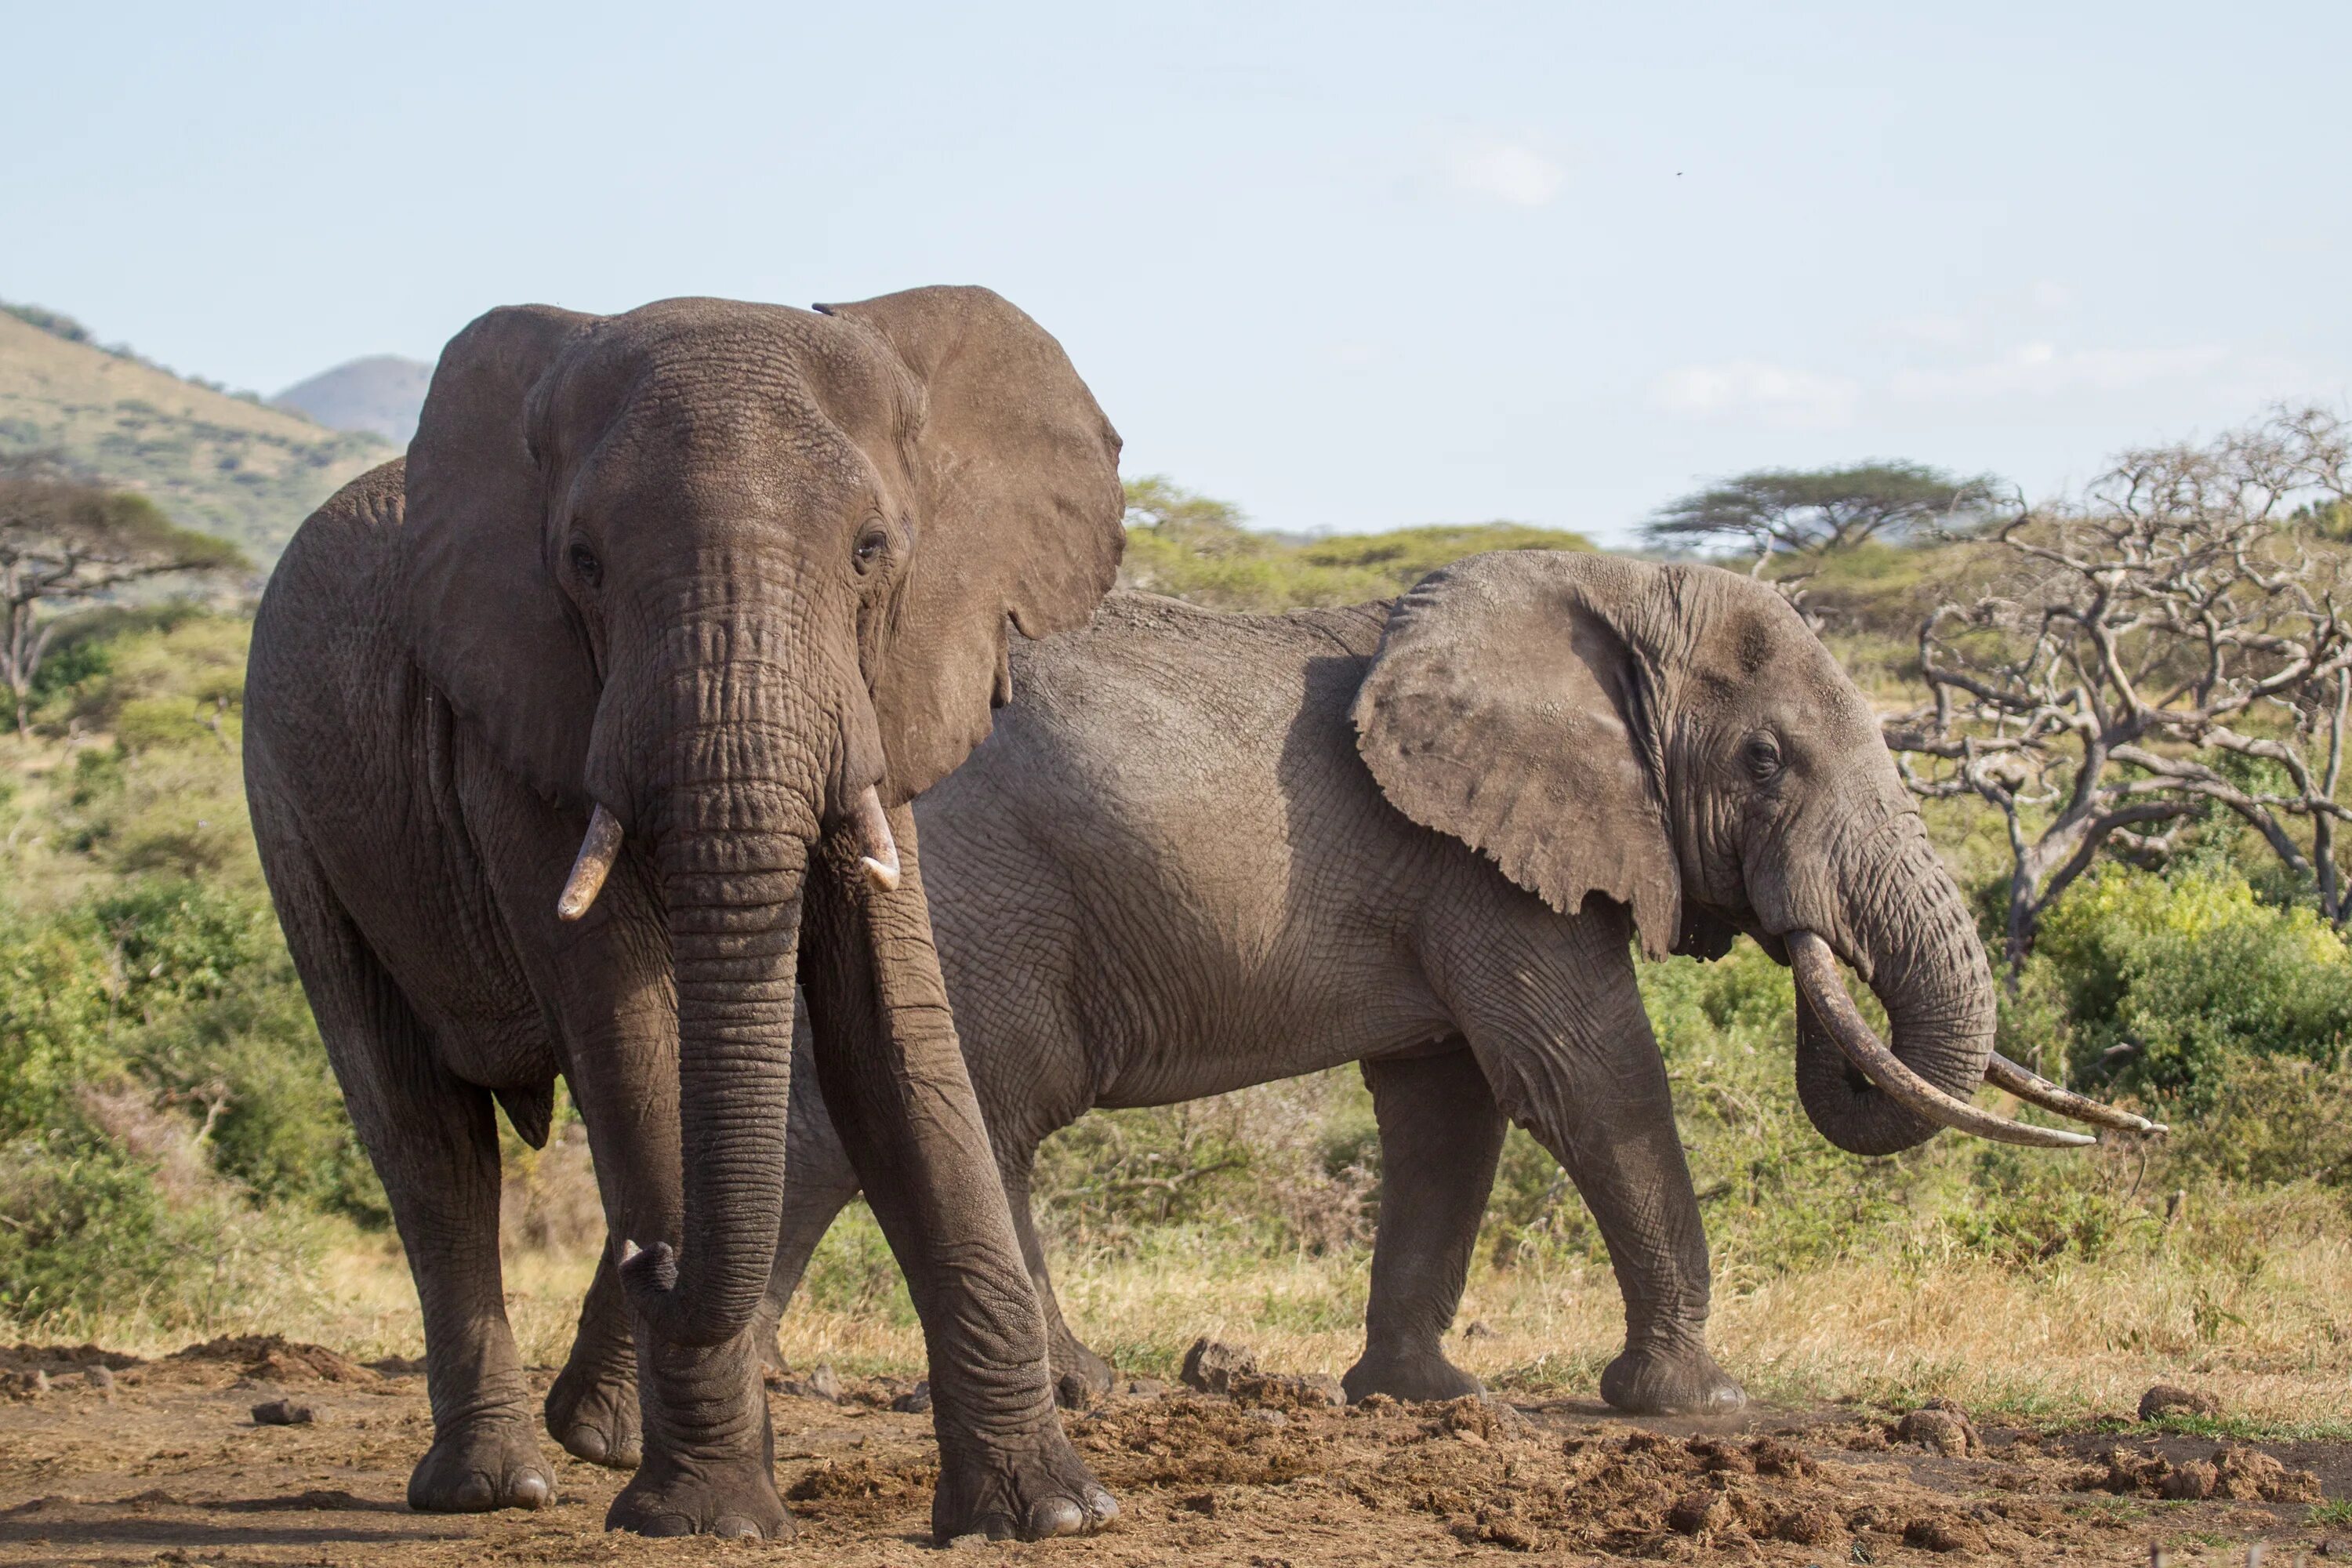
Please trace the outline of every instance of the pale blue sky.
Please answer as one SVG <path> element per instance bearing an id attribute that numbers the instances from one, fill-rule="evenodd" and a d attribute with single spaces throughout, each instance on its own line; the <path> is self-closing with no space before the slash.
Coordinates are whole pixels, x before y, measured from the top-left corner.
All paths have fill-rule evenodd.
<path id="1" fill-rule="evenodd" d="M 1128 439 L 1128 466 L 1239 500 L 1265 526 L 1338 530 L 1503 516 L 1616 536 L 1700 476 L 1891 455 L 2011 475 L 2038 493 L 2089 473 L 2118 444 L 2210 431 L 2284 397 L 2343 401 L 2352 382 L 2352 128 L 2342 92 L 2352 13 L 2345 4 L 1342 5 L 644 5 L 10 4 L 0 121 L 0 297 L 53 305 L 177 368 L 268 391 L 364 352 L 422 356 L 488 305 L 534 299 L 604 311 L 680 292 L 808 302 L 937 281 L 989 283 L 1059 334 Z"/>

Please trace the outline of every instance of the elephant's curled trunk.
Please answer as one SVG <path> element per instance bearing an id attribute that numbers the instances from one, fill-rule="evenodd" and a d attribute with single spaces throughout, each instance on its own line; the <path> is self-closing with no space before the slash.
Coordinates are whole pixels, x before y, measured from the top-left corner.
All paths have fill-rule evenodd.
<path id="1" fill-rule="evenodd" d="M 1785 933 L 1797 977 L 1797 1079 L 1801 1100 L 1816 1129 L 1838 1147 L 1864 1155 L 1886 1155 L 1924 1142 L 1950 1120 L 1936 1110 L 1967 1101 L 1984 1077 L 1993 1047 L 1996 998 L 1990 968 L 1960 891 L 1941 866 L 1916 816 L 1906 815 L 1891 821 L 1837 879 L 1847 899 L 1843 934 L 1889 1017 L 1892 1047 L 1879 1046 L 1846 997 L 1822 934 L 1806 929 Z"/>

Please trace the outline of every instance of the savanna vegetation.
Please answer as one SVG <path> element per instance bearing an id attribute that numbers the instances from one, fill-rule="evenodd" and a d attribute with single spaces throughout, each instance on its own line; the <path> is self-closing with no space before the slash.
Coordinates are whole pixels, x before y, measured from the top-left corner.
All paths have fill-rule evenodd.
<path id="1" fill-rule="evenodd" d="M 230 541 L 264 567 L 272 561 L 304 516 L 346 481 L 395 454 L 395 447 L 373 435 L 331 430 L 247 395 L 174 374 L 119 345 L 102 346 L 83 324 L 56 311 L 0 301 L 0 458 L 38 452 L 55 455 L 77 476 L 144 494 L 173 521 Z"/>
<path id="2" fill-rule="evenodd" d="M 1789 976 L 1745 941 L 1720 963 L 1647 965 L 1643 983 L 1671 1073 L 1716 1257 L 1717 1354 L 1758 1394 L 1885 1397 L 1935 1392 L 2025 1415 L 2077 1415 L 2123 1408 L 2158 1375 L 2214 1385 L 2235 1422 L 2281 1429 L 2339 1423 L 2352 1340 L 2352 953 L 2316 865 L 2315 810 L 2267 809 L 2304 858 L 2299 870 L 2249 816 L 2215 794 L 2148 792 L 2182 808 L 2107 834 L 2018 947 L 2008 941 L 2017 849 L 2065 809 L 2073 778 L 2062 743 L 2001 804 L 1984 789 L 1939 787 L 2011 724 L 1950 714 L 1939 735 L 1978 738 L 1959 759 L 1912 752 L 1930 825 L 2003 968 L 2003 1049 L 2171 1121 L 2170 1139 L 2054 1154 L 1943 1138 L 1895 1159 L 1864 1161 L 1835 1152 L 1810 1129 L 1794 1097 Z M 167 604 L 85 611 L 61 625 L 26 691 L 26 733 L 0 742 L 0 1320 L 13 1331 L 150 1347 L 251 1327 L 390 1353 L 418 1349 L 415 1307 L 376 1185 L 353 1140 L 260 884 L 236 772 L 246 615 Z M 1356 1353 L 1380 1171 L 1369 1101 L 1351 1069 L 1181 1107 L 1092 1115 L 1046 1146 L 1038 1180 L 1066 1306 L 1087 1340 L 1133 1371 L 1165 1374 L 1198 1333 L 1242 1338 L 1282 1365 L 1339 1371 Z M 1555 1163 L 1514 1131 L 1477 1255 L 1459 1359 L 1501 1386 L 1587 1392 L 1621 1336 L 1617 1294 L 1597 1235 Z M 1131 487 L 1129 584 L 1238 609 L 1339 603 L 1393 594 L 1446 559 L 1493 547 L 1591 548 L 1578 536 L 1503 523 L 1307 540 L 1252 531 L 1237 510 L 1154 478 Z M 1931 707 L 1919 631 L 1941 604 L 1974 605 L 2012 579 L 1990 488 L 1952 480 L 1932 511 L 1857 543 L 1764 552 L 1890 720 Z M 559 1361 L 602 1229 L 576 1126 L 534 1152 L 509 1137 L 509 1291 L 527 1356 Z M 921 1359 L 912 1310 L 876 1227 L 854 1207 L 821 1249 L 783 1337 L 790 1358 L 906 1373 Z M 2248 796 L 2283 796 L 2260 750 L 2228 763 L 2205 732 L 2148 736 L 2159 763 L 2210 765 Z M 2342 547 L 2325 504 L 2265 514 L 2265 543 L 2326 566 Z M 2232 733 L 2308 745 L 2328 713 L 2263 700 L 2231 718 Z M 2161 772 L 2110 758 L 2116 777 Z"/>

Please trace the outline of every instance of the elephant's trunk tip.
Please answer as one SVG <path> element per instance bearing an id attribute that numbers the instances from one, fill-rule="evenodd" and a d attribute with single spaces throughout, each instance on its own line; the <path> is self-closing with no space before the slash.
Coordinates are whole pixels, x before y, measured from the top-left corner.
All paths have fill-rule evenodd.
<path id="1" fill-rule="evenodd" d="M 856 799 L 854 816 L 861 854 L 859 867 L 871 885 L 881 891 L 895 891 L 900 886 L 902 872 L 898 850 L 876 787 L 868 785 Z"/>
<path id="2" fill-rule="evenodd" d="M 601 804 L 595 806 L 573 866 L 556 906 L 559 919 L 567 922 L 579 921 L 593 907 L 616 859 L 624 834 L 616 818 Z"/>
<path id="3" fill-rule="evenodd" d="M 2040 1147 L 2077 1147 L 2096 1143 L 2095 1136 L 2065 1130 L 2034 1127 L 1980 1109 L 1940 1089 L 1921 1077 L 1876 1037 L 1847 994 L 1828 943 L 1812 931 L 1800 929 L 1788 933 L 1785 942 L 1797 983 L 1840 1052 L 1890 1100 L 1927 1121 L 1993 1141 Z"/>

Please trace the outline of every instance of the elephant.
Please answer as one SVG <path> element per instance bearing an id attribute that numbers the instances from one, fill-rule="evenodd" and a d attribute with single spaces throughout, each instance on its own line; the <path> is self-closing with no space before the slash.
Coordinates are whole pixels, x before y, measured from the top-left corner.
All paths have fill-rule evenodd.
<path id="1" fill-rule="evenodd" d="M 408 1485 L 420 1510 L 541 1507 L 555 1492 L 500 1294 L 497 1103 L 526 1141 L 544 1141 L 560 1076 L 583 1120 L 616 1252 L 602 1278 L 635 1352 L 643 1457 L 605 1523 L 646 1533 L 787 1534 L 754 1339 L 784 1201 L 795 980 L 805 998 L 822 1098 L 908 1279 L 926 1329 L 941 1464 L 932 1518 L 940 1538 L 1080 1533 L 1117 1510 L 1059 1429 L 1044 1325 L 945 1003 L 909 800 L 948 773 L 987 731 L 1008 685 L 1009 643 L 1081 626 L 1112 584 L 1124 541 L 1118 435 L 1052 335 L 986 289 L 927 288 L 812 310 L 708 299 L 672 299 L 607 317 L 533 305 L 492 310 L 458 332 L 439 359 L 411 448 L 344 489 L 302 525 L 268 583 L 253 634 L 245 750 L 248 798 L 268 885 L 356 1128 L 383 1181 L 422 1304 L 435 1436 Z"/>
<path id="2" fill-rule="evenodd" d="M 1480 1391 L 1444 1353 L 1508 1117 L 1559 1158 L 1599 1224 L 1625 1300 L 1626 1342 L 1600 1382 L 1607 1402 L 1628 1412 L 1721 1412 L 1745 1398 L 1708 1351 L 1709 1258 L 1661 1058 L 1636 988 L 1633 950 L 1719 956 L 1743 930 L 1799 970 L 1798 1087 L 1813 1124 L 1842 1149 L 1885 1155 L 1952 1126 L 2009 1141 L 2063 1146 L 2085 1136 L 2009 1121 L 1965 1103 L 1987 1074 L 2054 1109 L 2117 1127 L 2148 1124 L 2067 1095 L 1993 1055 L 1993 982 L 1966 901 L 1935 856 L 1864 698 L 1774 589 L 1725 570 L 1575 553 L 1509 551 L 1441 569 L 1398 602 L 1267 616 L 1223 615 L 1149 595 L 1114 594 L 1087 631 L 1015 653 L 1013 700 L 968 763 L 917 804 L 947 989 L 1050 1333 L 1060 1397 L 1083 1405 L 1109 1385 L 1109 1368 L 1073 1335 L 1055 1304 L 1027 1196 L 1038 1142 L 1091 1108 L 1163 1104 L 1358 1060 L 1373 1095 L 1383 1168 L 1364 1352 L 1342 1380 L 1348 1394 L 1437 1400 Z M 792 1190 L 762 1321 L 772 1324 L 856 1178 L 814 1095 L 794 1094 L 788 1163 Z M 628 1376 L 626 1332 L 591 1304 L 551 1406 Z M 1872 1037 L 1836 975 L 1832 950 L 1874 986 L 1894 1025 L 1892 1052 Z"/>

